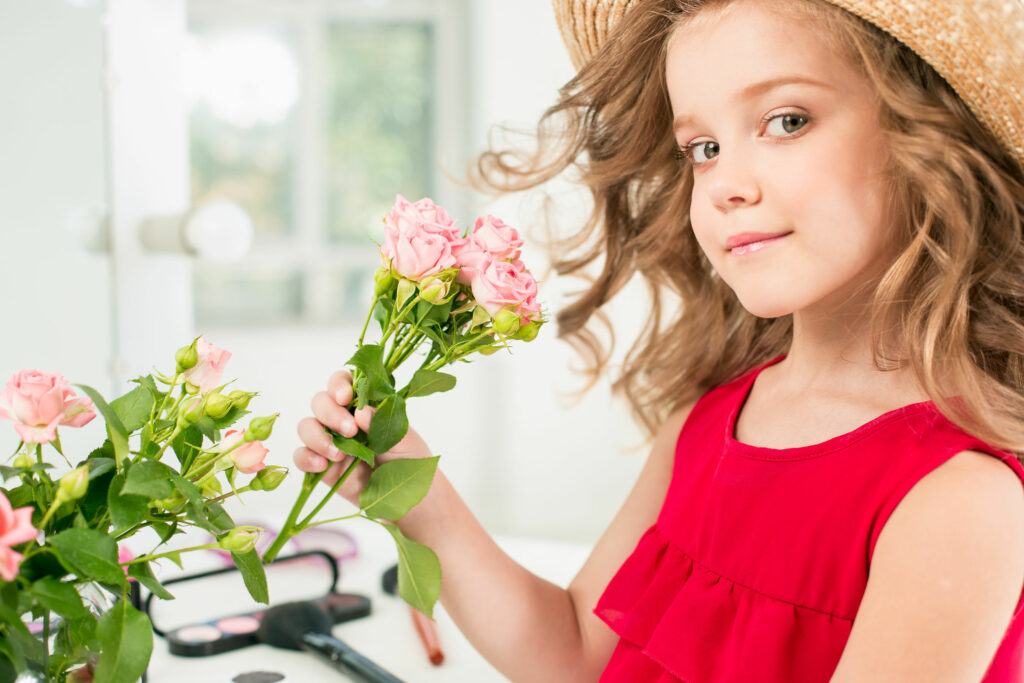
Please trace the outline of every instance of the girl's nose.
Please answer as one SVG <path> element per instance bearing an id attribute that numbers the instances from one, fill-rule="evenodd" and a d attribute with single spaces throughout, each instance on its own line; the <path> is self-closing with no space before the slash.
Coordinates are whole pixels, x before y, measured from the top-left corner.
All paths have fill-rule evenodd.
<path id="1" fill-rule="evenodd" d="M 709 173 L 707 190 L 710 201 L 718 210 L 725 212 L 758 203 L 761 198 L 761 190 L 752 168 L 740 158 L 735 155 L 721 155 L 715 161 L 715 166 Z"/>

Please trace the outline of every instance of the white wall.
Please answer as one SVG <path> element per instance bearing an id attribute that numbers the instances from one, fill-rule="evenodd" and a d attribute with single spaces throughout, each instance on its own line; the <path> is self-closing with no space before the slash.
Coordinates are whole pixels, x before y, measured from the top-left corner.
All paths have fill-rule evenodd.
<path id="1" fill-rule="evenodd" d="M 96 9 L 72 7 L 66 0 L 7 0 L 0 5 L 0 83 L 6 104 L 0 111 L 0 263 L 5 305 L 0 350 L 0 376 L 25 366 L 64 372 L 69 378 L 108 390 L 109 328 L 108 284 L 105 259 L 86 256 L 69 244 L 59 225 L 66 211 L 77 204 L 103 202 L 103 148 L 99 17 Z M 442 457 L 442 466 L 491 532 L 593 541 L 607 524 L 628 491 L 643 461 L 643 451 L 630 450 L 641 440 L 621 404 L 612 401 L 603 382 L 580 403 L 571 406 L 567 395 L 582 385 L 567 369 L 574 357 L 567 345 L 556 340 L 553 323 L 532 344 L 518 345 L 512 356 L 498 354 L 456 369 L 460 384 L 452 393 L 411 402 L 411 422 Z M 483 149 L 488 129 L 499 122 L 530 128 L 572 73 L 547 0 L 472 0 L 471 9 L 473 149 Z M 280 411 L 279 427 L 268 442 L 275 464 L 290 464 L 292 452 L 299 444 L 294 425 L 309 412 L 309 398 L 350 355 L 358 330 L 337 328 L 249 330 L 210 328 L 197 331 L 234 353 L 226 376 L 238 378 L 237 387 L 262 392 L 250 407 L 258 414 Z M 297 474 L 275 494 L 248 497 L 246 507 L 233 505 L 235 517 L 283 518 L 300 481 Z M 485 209 L 528 232 L 535 221 L 536 195 L 507 198 Z M 544 279 L 540 294 L 551 314 L 573 284 Z M 543 251 L 533 242 L 524 256 L 535 272 L 544 274 Z M 628 328 L 636 324 L 638 306 L 629 298 L 618 309 Z M 95 445 L 101 438 L 101 427 L 90 424 L 80 442 Z M 0 423 L 0 449 L 15 443 L 13 432 Z M 172 359 L 153 358 L 154 366 L 168 368 Z M 570 203 L 568 213 L 582 216 L 583 208 Z"/>

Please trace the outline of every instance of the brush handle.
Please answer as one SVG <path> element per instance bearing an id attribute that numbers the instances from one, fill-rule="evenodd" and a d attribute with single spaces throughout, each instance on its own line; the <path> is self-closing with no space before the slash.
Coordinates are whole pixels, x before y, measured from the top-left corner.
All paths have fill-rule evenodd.
<path id="1" fill-rule="evenodd" d="M 329 635 L 311 632 L 307 632 L 301 636 L 301 644 L 303 649 L 316 655 L 326 660 L 336 668 L 366 683 L 404 683 L 399 679 L 343 642 Z"/>

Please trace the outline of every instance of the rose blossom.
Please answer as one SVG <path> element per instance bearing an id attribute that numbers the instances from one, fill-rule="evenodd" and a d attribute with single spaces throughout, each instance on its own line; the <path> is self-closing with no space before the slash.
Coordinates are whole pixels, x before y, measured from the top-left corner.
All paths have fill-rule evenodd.
<path id="1" fill-rule="evenodd" d="M 387 230 L 402 233 L 411 230 L 438 235 L 453 243 L 460 241 L 459 231 L 455 223 L 444 209 L 435 205 L 429 198 L 424 198 L 412 203 L 398 193 L 393 209 L 385 216 L 385 223 Z"/>
<path id="2" fill-rule="evenodd" d="M 481 306 L 493 317 L 504 308 L 510 307 L 518 313 L 539 313 L 539 307 L 536 303 L 537 288 L 536 281 L 528 271 L 517 268 L 515 264 L 503 261 L 492 260 L 487 266 L 478 272 L 471 282 L 471 288 L 477 304 Z"/>
<path id="3" fill-rule="evenodd" d="M 452 251 L 459 269 L 456 279 L 459 283 L 469 285 L 479 272 L 496 258 L 477 243 L 468 239 L 461 244 L 454 247 Z"/>
<path id="4" fill-rule="evenodd" d="M 264 459 L 269 451 L 263 445 L 260 441 L 243 442 L 245 431 L 231 430 L 226 432 L 221 445 L 221 451 L 227 451 L 239 443 L 238 448 L 233 448 L 228 454 L 237 469 L 244 473 L 255 473 L 265 468 Z"/>
<path id="5" fill-rule="evenodd" d="M 428 232 L 418 226 L 412 226 L 403 232 L 387 229 L 384 243 L 381 248 L 381 252 L 394 271 L 402 277 L 417 282 L 425 278 L 456 266 L 456 260 L 452 253 L 452 246 L 446 237 Z"/>
<path id="6" fill-rule="evenodd" d="M 7 497 L 0 490 L 0 577 L 5 581 L 10 582 L 14 580 L 18 573 L 18 568 L 22 559 L 22 555 L 12 550 L 11 546 L 34 539 L 38 531 L 32 526 L 31 519 L 33 507 L 29 506 L 13 509 Z"/>
<path id="7" fill-rule="evenodd" d="M 92 401 L 85 397 L 77 397 L 64 378 L 57 373 L 45 373 L 35 370 L 23 370 L 11 376 L 0 396 L 0 418 L 16 420 L 14 427 L 24 443 L 48 443 L 56 439 L 56 430 L 59 425 L 78 427 L 85 425 L 95 417 Z"/>
<path id="8" fill-rule="evenodd" d="M 196 344 L 196 349 L 198 356 L 198 360 L 195 366 L 187 370 L 183 374 L 184 379 L 193 385 L 198 387 L 201 393 L 205 394 L 216 387 L 220 381 L 226 364 L 231 357 L 231 353 L 210 343 L 203 337 L 199 337 Z"/>
<path id="9" fill-rule="evenodd" d="M 477 219 L 472 232 L 467 238 L 499 260 L 514 261 L 519 258 L 523 242 L 517 230 L 509 226 L 499 219 L 489 214 Z"/>

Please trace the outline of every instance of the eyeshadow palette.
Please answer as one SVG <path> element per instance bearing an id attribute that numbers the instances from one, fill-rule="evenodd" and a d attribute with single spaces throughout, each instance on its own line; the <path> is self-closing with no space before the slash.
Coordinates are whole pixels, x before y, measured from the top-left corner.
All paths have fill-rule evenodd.
<path id="1" fill-rule="evenodd" d="M 171 654 L 191 657 L 208 656 L 249 646 L 260 642 L 256 634 L 265 610 L 258 610 L 249 613 L 226 616 L 202 623 L 183 626 L 172 630 L 165 634 Z M 368 615 L 371 611 L 371 603 L 368 597 L 359 594 L 332 592 L 313 602 L 326 611 L 335 624 Z"/>

